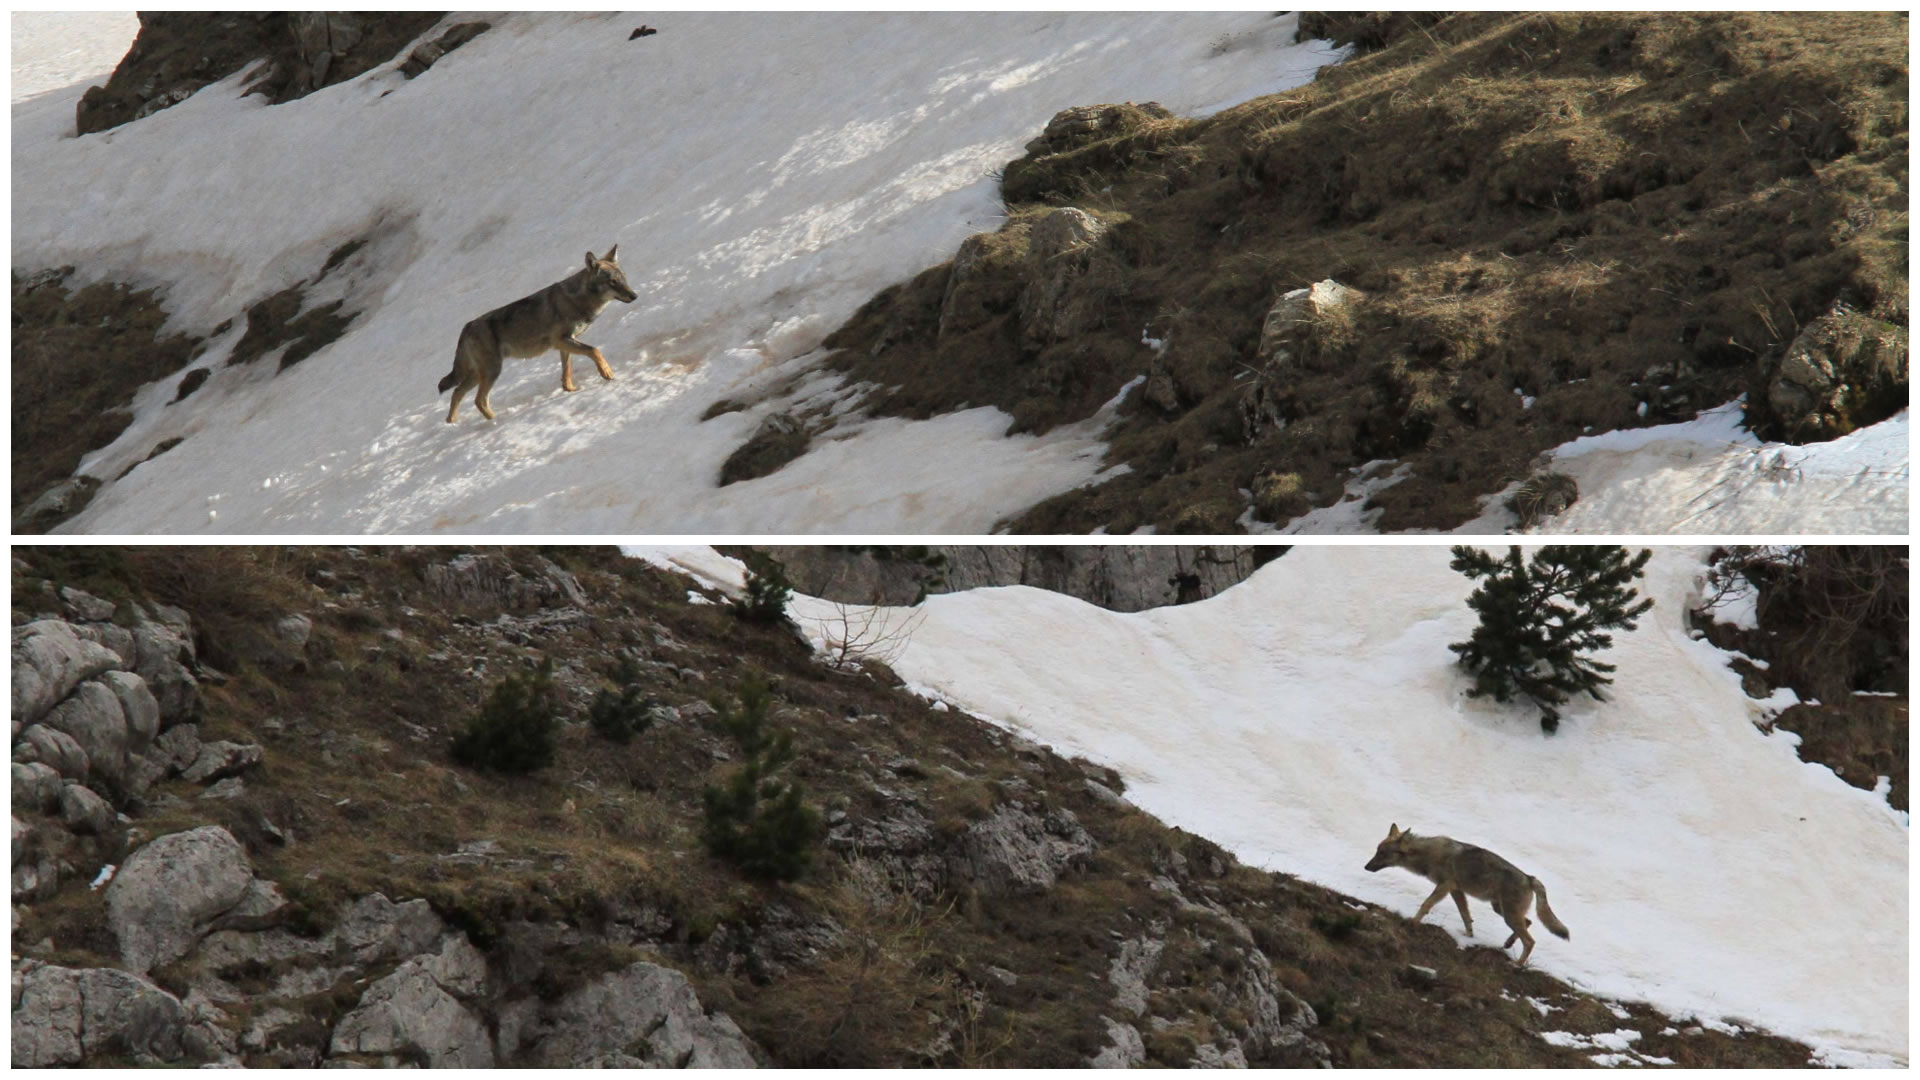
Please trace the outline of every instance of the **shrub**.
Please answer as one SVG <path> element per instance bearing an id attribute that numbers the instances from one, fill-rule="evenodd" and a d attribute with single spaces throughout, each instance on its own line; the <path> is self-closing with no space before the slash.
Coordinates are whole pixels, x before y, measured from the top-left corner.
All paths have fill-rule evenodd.
<path id="1" fill-rule="evenodd" d="M 744 556 L 747 567 L 746 594 L 744 598 L 731 601 L 729 606 L 736 615 L 749 621 L 765 623 L 781 623 L 787 620 L 786 606 L 791 594 L 791 586 L 782 564 L 761 552 L 749 551 Z"/>
<path id="2" fill-rule="evenodd" d="M 450 751 L 455 762 L 473 768 L 518 775 L 531 773 L 552 763 L 561 704 L 551 678 L 552 664 L 548 659 L 534 672 L 509 675 L 494 687 L 478 714 L 470 720 L 465 731 L 455 738 Z"/>
<path id="3" fill-rule="evenodd" d="M 1642 576 L 1650 550 L 1630 558 L 1621 546 L 1543 546 L 1524 562 L 1517 546 L 1502 560 L 1474 547 L 1454 546 L 1451 567 L 1472 579 L 1485 579 L 1467 601 L 1481 618 L 1469 641 L 1448 646 L 1476 679 L 1468 696 L 1491 695 L 1503 704 L 1521 693 L 1542 709 L 1542 728 L 1550 734 L 1557 729 L 1559 714 L 1555 707 L 1582 690 L 1598 701 L 1614 667 L 1582 655 L 1611 647 L 1613 628 L 1634 629 L 1637 617 L 1654 606 L 1651 599 L 1639 601 L 1630 582 Z"/>
<path id="4" fill-rule="evenodd" d="M 641 674 L 639 667 L 630 657 L 623 657 L 613 679 L 622 687 L 618 691 L 600 690 L 589 708 L 589 719 L 594 732 L 611 741 L 624 745 L 651 725 L 650 702 L 644 699 L 638 681 Z"/>
<path id="5" fill-rule="evenodd" d="M 737 710 L 715 701 L 718 727 L 734 739 L 747 758 L 723 785 L 708 785 L 702 794 L 705 810 L 704 842 L 711 853 L 736 863 L 749 877 L 793 881 L 809 867 L 819 836 L 819 812 L 804 804 L 801 787 L 774 775 L 793 759 L 791 733 L 766 726 L 772 693 L 764 682 L 754 677 L 741 688 Z"/>

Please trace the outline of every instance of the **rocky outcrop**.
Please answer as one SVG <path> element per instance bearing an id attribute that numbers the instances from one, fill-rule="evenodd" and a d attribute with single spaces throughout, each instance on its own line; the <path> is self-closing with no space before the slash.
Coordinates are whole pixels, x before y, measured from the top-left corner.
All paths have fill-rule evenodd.
<path id="1" fill-rule="evenodd" d="M 997 806 L 988 817 L 970 826 L 948 859 L 951 876 L 991 896 L 1035 895 L 1047 891 L 1063 873 L 1086 864 L 1097 845 L 1070 810 L 1058 809 L 1039 814 L 1012 804 Z"/>
<path id="2" fill-rule="evenodd" d="M 1240 402 L 1243 436 L 1249 444 L 1258 440 L 1263 433 L 1288 421 L 1291 389 L 1301 376 L 1301 368 L 1311 362 L 1319 326 L 1330 312 L 1365 298 L 1363 293 L 1327 278 L 1310 286 L 1289 291 L 1276 300 L 1263 319 L 1256 357 L 1255 378 L 1243 389 Z"/>
<path id="3" fill-rule="evenodd" d="M 195 947 L 215 919 L 232 909 L 246 897 L 253 880 L 251 864 L 237 840 L 222 826 L 206 826 L 157 838 L 130 855 L 107 888 L 108 925 L 119 943 L 123 962 L 129 970 L 142 974 L 186 955 Z"/>
<path id="4" fill-rule="evenodd" d="M 14 629 L 12 667 L 12 719 L 19 726 L 36 723 L 84 682 L 122 665 L 120 656 L 113 651 L 80 637 L 68 623 L 51 619 L 32 622 Z"/>
<path id="5" fill-rule="evenodd" d="M 810 446 L 811 436 L 803 422 L 790 413 L 778 412 L 766 416 L 752 436 L 732 452 L 723 464 L 718 482 L 722 486 L 770 475 L 805 453 Z"/>
<path id="6" fill-rule="evenodd" d="M 256 61 L 265 61 L 248 82 L 248 93 L 264 93 L 275 103 L 293 100 L 322 87 L 345 81 L 392 59 L 405 46 L 440 20 L 440 12 L 348 13 L 141 12 L 139 35 L 106 84 L 89 88 L 76 109 L 77 133 L 83 135 L 138 120 L 186 99 L 201 88 L 239 72 Z"/>
<path id="7" fill-rule="evenodd" d="M 545 558 L 536 555 L 533 568 L 523 573 L 506 554 L 498 552 L 478 552 L 458 555 L 447 562 L 428 565 L 423 571 L 424 581 L 444 599 L 470 608 L 503 612 L 522 613 L 549 608 L 589 606 L 588 598 L 573 576 Z"/>
<path id="8" fill-rule="evenodd" d="M 1759 378 L 1764 388 L 1764 407 L 1758 410 L 1761 428 L 1772 435 L 1798 442 L 1830 439 L 1884 419 L 1908 405 L 1908 333 L 1906 328 L 1838 307 L 1808 324 L 1776 359 L 1762 365 Z"/>
<path id="9" fill-rule="evenodd" d="M 926 593 L 1020 584 L 1064 593 L 1114 611 L 1134 611 L 1204 599 L 1235 585 L 1285 548 L 1236 545 L 1080 546 L 1001 546 L 945 545 L 905 548 L 813 546 L 769 546 L 763 549 L 783 565 L 795 588 L 802 593 L 846 603 L 913 604 Z"/>
<path id="10" fill-rule="evenodd" d="M 754 1045 L 724 1013 L 706 1014 L 684 974 L 653 964 L 640 961 L 620 971 L 610 973 L 550 1004 L 527 999 L 502 1008 L 498 1026 L 499 1056 L 504 1060 L 521 1055 L 528 1064 L 544 1067 L 626 1067 L 751 1068 L 757 1065 Z"/>
<path id="11" fill-rule="evenodd" d="M 190 1019 L 187 1011 L 176 997 L 143 978 L 113 969 L 75 969 L 27 961 L 15 963 L 12 975 L 12 1065 L 16 1068 L 44 1068 L 80 1065 L 92 1058 L 113 1055 L 146 1066 L 180 1061 Z"/>
<path id="12" fill-rule="evenodd" d="M 486 961 L 462 935 L 448 935 L 437 954 L 410 959 L 393 972 L 369 986 L 356 1008 L 342 1019 L 333 1031 L 329 1052 L 413 1059 L 433 1068 L 492 1068 L 496 1061 L 485 1024 L 462 1002 L 480 997 L 486 989 Z"/>
<path id="13" fill-rule="evenodd" d="M 1094 256 L 1108 226 L 1098 218 L 1076 206 L 1052 209 L 1030 225 L 1026 273 L 1029 281 L 1019 300 L 1019 317 L 1028 347 L 1038 348 L 1069 337 L 1097 317 L 1097 306 L 1108 291 L 1089 278 L 1096 277 Z"/>

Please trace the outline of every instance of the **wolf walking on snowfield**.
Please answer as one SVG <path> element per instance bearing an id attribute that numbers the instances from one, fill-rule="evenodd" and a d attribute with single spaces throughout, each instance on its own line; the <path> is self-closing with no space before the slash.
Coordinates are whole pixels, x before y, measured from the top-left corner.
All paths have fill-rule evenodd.
<path id="1" fill-rule="evenodd" d="M 1488 901 L 1513 931 L 1501 949 L 1510 948 L 1517 939 L 1524 944 L 1518 963 L 1525 965 L 1535 943 L 1528 931 L 1528 909 L 1536 900 L 1543 924 L 1557 936 L 1570 940 L 1570 933 L 1551 910 L 1543 884 L 1498 855 L 1479 847 L 1445 837 L 1418 837 L 1394 824 L 1364 869 L 1376 872 L 1391 865 L 1407 869 L 1435 882 L 1435 888 L 1418 909 L 1413 921 L 1419 922 L 1443 896 L 1451 895 L 1459 909 L 1468 937 L 1472 937 L 1472 921 L 1466 899 L 1468 895 Z"/>
<path id="2" fill-rule="evenodd" d="M 571 372 L 571 359 L 575 354 L 591 358 L 604 380 L 615 378 L 600 349 L 576 338 L 613 301 L 631 302 L 638 298 L 615 260 L 617 244 L 600 258 L 587 251 L 584 268 L 555 284 L 489 312 L 465 324 L 459 336 L 453 370 L 438 383 L 440 391 L 454 390 L 446 422 L 454 423 L 461 400 L 469 390 L 477 388 L 474 404 L 487 420 L 495 417 L 488 398 L 506 357 L 534 357 L 556 348 L 561 354 L 563 391 L 577 391 Z"/>

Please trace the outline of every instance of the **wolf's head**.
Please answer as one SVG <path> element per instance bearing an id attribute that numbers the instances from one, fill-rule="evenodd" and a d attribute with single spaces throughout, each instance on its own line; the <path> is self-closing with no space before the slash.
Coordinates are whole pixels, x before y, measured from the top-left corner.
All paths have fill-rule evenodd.
<path id="1" fill-rule="evenodd" d="M 632 302 L 637 299 L 637 294 L 628 284 L 623 272 L 616 262 L 617 243 L 608 252 L 605 257 L 596 257 L 589 250 L 586 254 L 586 267 L 588 274 L 587 286 L 590 291 L 619 299 L 624 302 Z"/>
<path id="2" fill-rule="evenodd" d="M 1412 837 L 1410 830 L 1401 830 L 1393 823 L 1386 838 L 1378 846 L 1374 856 L 1364 868 L 1372 873 L 1387 867 L 1401 865 L 1404 842 Z"/>

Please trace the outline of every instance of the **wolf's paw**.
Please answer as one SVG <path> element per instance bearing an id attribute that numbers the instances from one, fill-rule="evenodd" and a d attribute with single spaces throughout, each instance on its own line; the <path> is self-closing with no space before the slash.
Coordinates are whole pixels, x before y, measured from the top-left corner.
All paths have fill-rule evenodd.
<path id="1" fill-rule="evenodd" d="M 563 391 L 570 393 L 576 392 L 580 389 L 577 385 L 569 383 L 570 384 L 563 384 Z"/>

